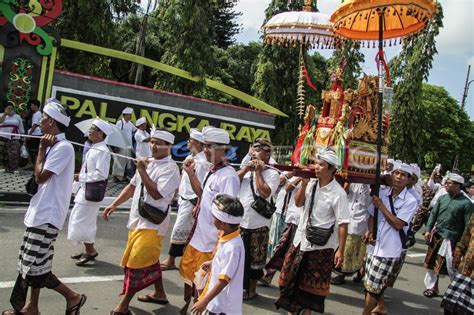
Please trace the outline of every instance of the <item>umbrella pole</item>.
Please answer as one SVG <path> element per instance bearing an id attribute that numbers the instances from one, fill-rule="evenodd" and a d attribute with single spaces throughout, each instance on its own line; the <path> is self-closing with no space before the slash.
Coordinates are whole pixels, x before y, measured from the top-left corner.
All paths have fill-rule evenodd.
<path id="1" fill-rule="evenodd" d="M 377 139 L 376 144 L 377 148 L 376 157 L 376 167 L 375 188 L 374 192 L 378 197 L 380 188 L 381 160 L 382 131 L 382 129 L 383 86 L 384 81 L 383 72 L 383 17 L 384 11 L 380 12 L 378 17 L 379 19 L 379 50 L 378 54 L 380 54 L 378 60 L 378 102 L 377 113 L 378 117 L 377 124 Z M 374 209 L 373 236 L 374 241 L 377 237 L 378 210 L 377 208 L 376 208 Z"/>

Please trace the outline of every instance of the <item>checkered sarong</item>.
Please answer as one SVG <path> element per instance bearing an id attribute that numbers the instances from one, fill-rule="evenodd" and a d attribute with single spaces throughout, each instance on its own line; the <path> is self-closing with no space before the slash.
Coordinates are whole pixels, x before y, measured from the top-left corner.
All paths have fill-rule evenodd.
<path id="1" fill-rule="evenodd" d="M 466 314 L 474 314 L 474 302 L 473 298 L 474 294 L 474 282 L 471 278 L 464 275 L 460 273 L 456 273 L 454 278 L 443 297 L 443 299 L 441 303 L 441 307 L 452 312 L 453 314 L 457 314 L 461 315 Z"/>
<path id="2" fill-rule="evenodd" d="M 28 274 L 28 276 L 37 276 L 45 274 L 52 270 L 52 262 L 54 254 L 54 247 L 53 245 L 59 232 L 59 230 L 50 224 L 44 224 L 36 227 L 28 227 L 25 232 L 19 255 L 18 270 L 24 280 Z"/>
<path id="3" fill-rule="evenodd" d="M 393 287 L 393 283 L 394 284 L 403 265 L 406 252 L 403 252 L 400 258 L 386 258 L 368 254 L 366 262 L 366 272 L 364 280 L 365 291 L 376 294 L 381 294 L 388 287 Z"/>

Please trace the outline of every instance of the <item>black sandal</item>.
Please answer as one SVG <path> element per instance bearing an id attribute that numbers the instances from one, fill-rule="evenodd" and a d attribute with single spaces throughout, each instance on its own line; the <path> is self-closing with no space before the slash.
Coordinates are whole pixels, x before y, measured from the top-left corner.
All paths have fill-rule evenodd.
<path id="1" fill-rule="evenodd" d="M 424 296 L 430 298 L 436 297 L 438 294 L 435 290 L 431 289 L 428 289 L 423 292 L 423 294 Z"/>
<path id="2" fill-rule="evenodd" d="M 77 262 L 76 263 L 77 266 L 84 266 L 89 262 L 95 260 L 95 259 L 98 255 L 97 251 L 94 255 L 83 254 L 81 259 Z"/>
<path id="3" fill-rule="evenodd" d="M 80 315 L 80 310 L 85 303 L 87 299 L 87 296 L 83 294 L 81 294 L 81 298 L 79 302 L 77 304 L 66 310 L 65 314 L 68 315 Z"/>

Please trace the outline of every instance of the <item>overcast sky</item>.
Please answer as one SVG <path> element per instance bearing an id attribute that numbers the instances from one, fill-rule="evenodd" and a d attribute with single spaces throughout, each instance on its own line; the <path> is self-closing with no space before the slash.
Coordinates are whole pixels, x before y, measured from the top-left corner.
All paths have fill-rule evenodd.
<path id="1" fill-rule="evenodd" d="M 474 79 L 474 0 L 440 0 L 444 10 L 444 27 L 437 38 L 437 45 L 438 53 L 435 57 L 428 82 L 435 85 L 442 86 L 447 89 L 451 96 L 460 102 L 463 94 L 468 64 L 472 65 L 470 80 Z M 236 11 L 243 13 L 240 19 L 243 29 L 241 33 L 236 36 L 237 42 L 244 43 L 251 41 L 259 41 L 262 34 L 260 30 L 265 16 L 265 10 L 271 0 L 239 0 L 236 6 Z M 375 75 L 377 73 L 375 61 L 374 61 L 376 49 L 363 49 L 367 61 L 363 67 L 364 72 Z M 330 15 L 342 1 L 338 0 L 319 0 L 318 5 L 320 12 Z M 470 88 L 469 96 L 466 102 L 466 108 L 472 120 L 474 120 L 474 81 Z M 387 48 L 386 53 L 389 60 L 401 51 L 399 46 L 395 48 Z M 324 50 L 319 52 L 327 58 L 333 51 Z"/>

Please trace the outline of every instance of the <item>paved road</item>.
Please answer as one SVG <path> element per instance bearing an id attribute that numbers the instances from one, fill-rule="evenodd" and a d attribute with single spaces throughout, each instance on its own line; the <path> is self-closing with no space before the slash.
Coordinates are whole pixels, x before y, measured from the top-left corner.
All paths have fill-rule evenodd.
<path id="1" fill-rule="evenodd" d="M 127 232 L 126 228 L 127 212 L 116 212 L 109 223 L 99 220 L 97 246 L 100 255 L 95 265 L 87 268 L 76 267 L 69 256 L 79 249 L 66 239 L 67 231 L 63 231 L 57 240 L 54 264 L 54 271 L 57 276 L 69 282 L 71 287 L 80 292 L 88 295 L 88 300 L 80 314 L 87 315 L 108 314 L 118 301 L 122 286 L 122 270 L 119 265 L 120 258 L 126 242 Z M 425 246 L 420 239 L 418 244 L 412 249 L 394 288 L 386 292 L 389 314 L 442 314 L 439 305 L 441 298 L 429 299 L 422 296 L 425 269 L 421 268 Z M 16 277 L 16 268 L 18 251 L 24 228 L 22 222 L 26 209 L 0 205 L 0 242 L 1 246 L 0 269 L 0 310 L 11 307 L 8 302 L 12 284 Z M 138 315 L 153 314 L 177 314 L 179 309 L 183 305 L 182 298 L 183 285 L 177 271 L 165 271 L 164 276 L 164 285 L 171 304 L 164 306 L 147 305 L 134 300 L 131 305 L 131 311 Z M 345 286 L 331 287 L 331 294 L 327 300 L 326 307 L 327 314 L 360 314 L 363 303 L 362 285 L 349 282 Z M 273 304 L 278 294 L 275 277 L 273 285 L 269 288 L 258 287 L 260 296 L 244 305 L 244 314 L 283 314 L 283 312 L 277 312 Z M 43 315 L 64 314 L 65 303 L 61 296 L 52 291 L 46 289 L 41 291 L 40 308 Z M 449 281 L 444 277 L 440 283 L 440 291 L 445 292 Z M 168 238 L 164 244 L 163 259 L 168 249 Z"/>

